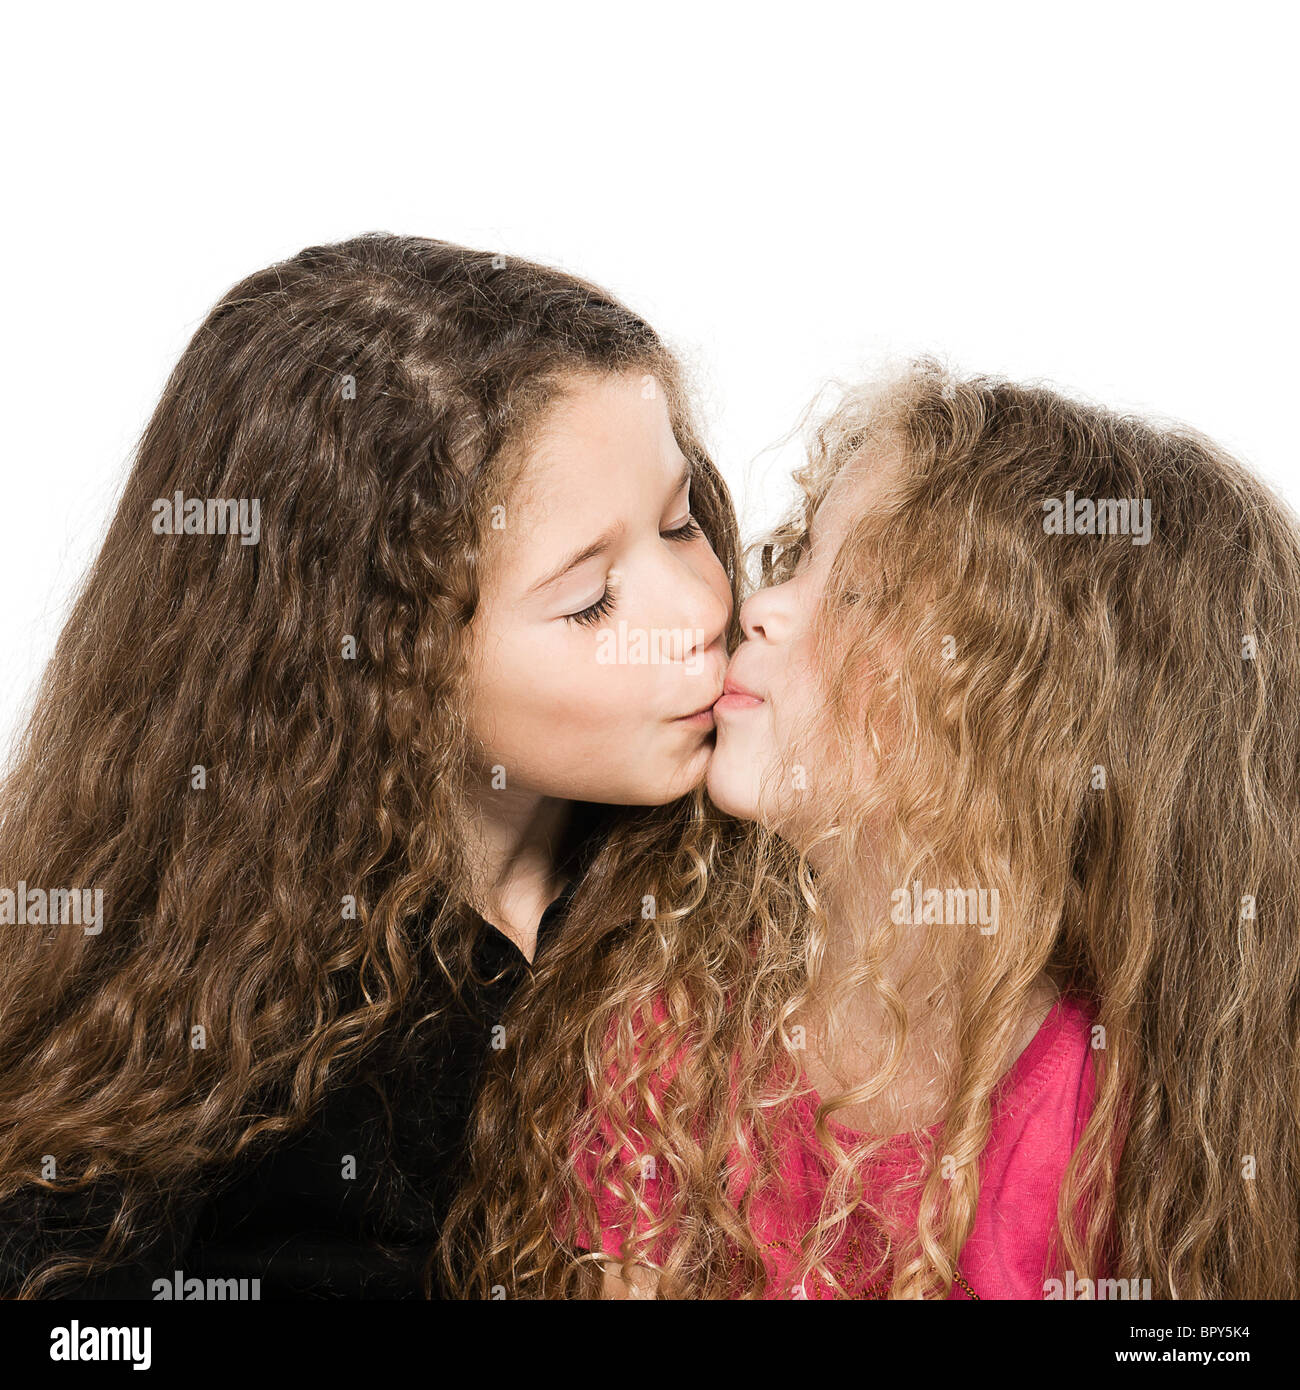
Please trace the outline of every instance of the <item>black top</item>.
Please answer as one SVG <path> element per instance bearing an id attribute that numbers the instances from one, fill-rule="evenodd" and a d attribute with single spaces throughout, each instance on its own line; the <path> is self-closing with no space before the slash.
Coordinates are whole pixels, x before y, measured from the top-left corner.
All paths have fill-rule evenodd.
<path id="1" fill-rule="evenodd" d="M 449 1009 L 398 1052 L 398 1036 L 328 1090 L 322 1107 L 309 1127 L 242 1162 L 206 1199 L 181 1205 L 162 1242 L 134 1263 L 58 1289 L 54 1297 L 155 1299 L 157 1279 L 260 1279 L 259 1298 L 423 1298 L 424 1267 L 463 1174 L 465 1133 L 492 1032 L 530 968 L 524 955 L 505 934 L 478 918 L 473 977 L 461 992 L 466 1007 Z M 39 1193 L 42 1233 L 36 1238 L 32 1201 L 23 1194 L 0 1213 L 0 1294 L 12 1295 L 35 1257 L 60 1248 L 59 1230 L 66 1232 L 67 1244 L 86 1249 L 87 1223 L 84 1195 Z M 556 932 L 595 847 L 595 837 L 587 832 L 565 865 L 574 876 L 539 919 L 535 960 Z M 430 969 L 414 1002 L 444 999 L 445 983 Z"/>

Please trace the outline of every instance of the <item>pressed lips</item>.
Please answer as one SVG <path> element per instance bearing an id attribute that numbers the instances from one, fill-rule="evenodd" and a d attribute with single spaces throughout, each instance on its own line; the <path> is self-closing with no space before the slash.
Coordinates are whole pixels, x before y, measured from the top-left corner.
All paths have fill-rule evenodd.
<path id="1" fill-rule="evenodd" d="M 714 721 L 713 711 L 718 697 L 693 713 L 678 717 L 674 722 L 697 724 L 703 727 L 711 727 Z"/>
<path id="2" fill-rule="evenodd" d="M 753 708 L 763 703 L 763 699 L 729 676 L 724 681 L 723 693 L 714 706 L 714 712 L 737 712 L 741 710 Z"/>

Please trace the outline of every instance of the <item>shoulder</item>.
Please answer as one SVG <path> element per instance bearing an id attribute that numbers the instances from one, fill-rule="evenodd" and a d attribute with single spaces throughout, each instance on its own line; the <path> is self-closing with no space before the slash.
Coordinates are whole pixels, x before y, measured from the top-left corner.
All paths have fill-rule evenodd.
<path id="1" fill-rule="evenodd" d="M 1023 1134 L 1026 1129 L 1066 1126 L 1071 1139 L 1082 1126 L 1076 1123 L 1090 1111 L 1095 1083 L 1095 1051 L 1099 1038 L 1094 1008 L 1081 994 L 1065 993 L 1054 1004 L 1000 1085 L 994 1099 L 994 1131 L 990 1141 L 1004 1131 L 1006 1139 Z"/>
<path id="2" fill-rule="evenodd" d="M 976 1224 L 961 1261 L 981 1296 L 999 1298 L 1041 1298 L 1057 1215 L 1057 1200 L 1064 1173 L 1092 1107 L 1095 1080 L 1094 1043 L 1095 1013 L 1087 1001 L 1072 994 L 1058 1000 L 1003 1082 L 995 1099 L 993 1126 L 981 1162 L 981 1181 Z"/>

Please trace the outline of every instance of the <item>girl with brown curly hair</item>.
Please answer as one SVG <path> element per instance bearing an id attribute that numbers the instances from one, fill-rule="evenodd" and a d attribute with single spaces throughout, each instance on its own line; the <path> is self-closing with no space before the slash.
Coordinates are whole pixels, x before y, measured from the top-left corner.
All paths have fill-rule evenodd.
<path id="1" fill-rule="evenodd" d="M 725 832 L 701 798 L 735 597 L 735 521 L 728 493 L 696 434 L 676 359 L 644 321 L 600 288 L 559 270 L 427 239 L 375 234 L 307 250 L 242 280 L 215 306 L 184 352 L 149 423 L 106 539 L 62 632 L 0 799 L 0 1293 L 185 1298 L 242 1278 L 249 1296 L 410 1296 L 434 1290 L 429 1258 L 462 1166 L 463 1134 L 484 1053 L 502 1044 L 506 1003 L 566 921 L 588 938 L 610 932 L 664 882 L 693 882 Z M 596 627 L 611 614 L 624 626 L 614 647 Z"/>
<path id="2" fill-rule="evenodd" d="M 476 1173 L 452 1219 L 469 1229 L 461 1286 L 496 1284 L 521 1296 L 1090 1298 L 1294 1298 L 1300 1291 L 1300 742 L 1300 524 L 1269 488 L 1205 437 L 989 377 L 959 378 L 927 360 L 882 383 L 849 391 L 813 432 L 801 510 L 762 551 L 764 587 L 746 601 L 706 785 L 716 805 L 765 829 L 744 851 L 753 892 L 732 926 L 744 956 L 722 950 L 713 918 L 628 945 L 600 995 L 542 1038 L 547 1005 L 514 1038 L 517 1077 L 490 1076 L 476 1122 Z M 588 1104 L 570 1136 L 548 1132 L 491 1170 L 481 1141 L 518 1112 L 541 1065 L 558 1085 L 587 1084 Z M 529 1211 L 516 1207 L 520 1173 L 542 1170 L 544 1150 L 559 1154 Z"/>

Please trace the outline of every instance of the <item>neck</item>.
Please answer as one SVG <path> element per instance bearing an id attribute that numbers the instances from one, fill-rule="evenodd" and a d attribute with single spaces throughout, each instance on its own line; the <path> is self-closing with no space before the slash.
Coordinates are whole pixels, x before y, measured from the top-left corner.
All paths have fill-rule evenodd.
<path id="1" fill-rule="evenodd" d="M 889 918 L 892 888 L 880 857 L 868 848 L 849 863 L 828 852 L 833 845 L 808 861 L 818 873 L 817 893 L 826 919 L 826 942 L 821 971 L 829 981 L 858 964 L 862 942 L 869 937 L 879 940 L 892 938 L 892 944 L 880 965 L 885 981 L 897 988 L 908 975 L 923 995 L 935 972 L 927 972 L 925 959 L 918 954 L 922 937 L 920 931 L 891 931 Z"/>
<path id="2" fill-rule="evenodd" d="M 927 935 L 922 927 L 896 927 L 889 919 L 892 885 L 887 882 L 878 861 L 873 858 L 849 865 L 822 863 L 817 892 L 826 917 L 825 942 L 818 982 L 806 1009 L 809 1073 L 824 1099 L 829 1088 L 845 1092 L 880 1075 L 893 1029 L 887 998 L 870 983 L 854 984 L 847 994 L 835 994 L 834 985 L 861 964 L 861 942 L 871 933 L 875 940 L 892 940 L 878 967 L 886 987 L 901 994 L 908 1011 L 908 1032 L 896 1078 L 888 1092 L 854 1106 L 842 1117 L 866 1130 L 888 1134 L 914 1124 L 929 1124 L 941 1115 L 947 1098 L 946 1079 L 954 1074 L 960 1057 L 954 1019 L 926 1008 L 926 995 L 940 983 L 940 973 L 921 952 Z M 1057 995 L 1047 975 L 1039 975 L 1028 989 L 1005 1065 L 1009 1066 L 1034 1036 Z M 874 905 L 875 922 L 865 919 L 863 904 Z M 827 1027 L 832 1011 L 840 1027 Z"/>
<path id="3" fill-rule="evenodd" d="M 531 963 L 534 956 L 538 927 L 543 911 L 564 887 L 564 880 L 557 872 L 557 858 L 572 816 L 573 802 L 528 792 L 490 791 L 478 795 L 476 813 L 468 831 L 473 866 L 471 903 L 484 919 L 511 939 Z"/>

